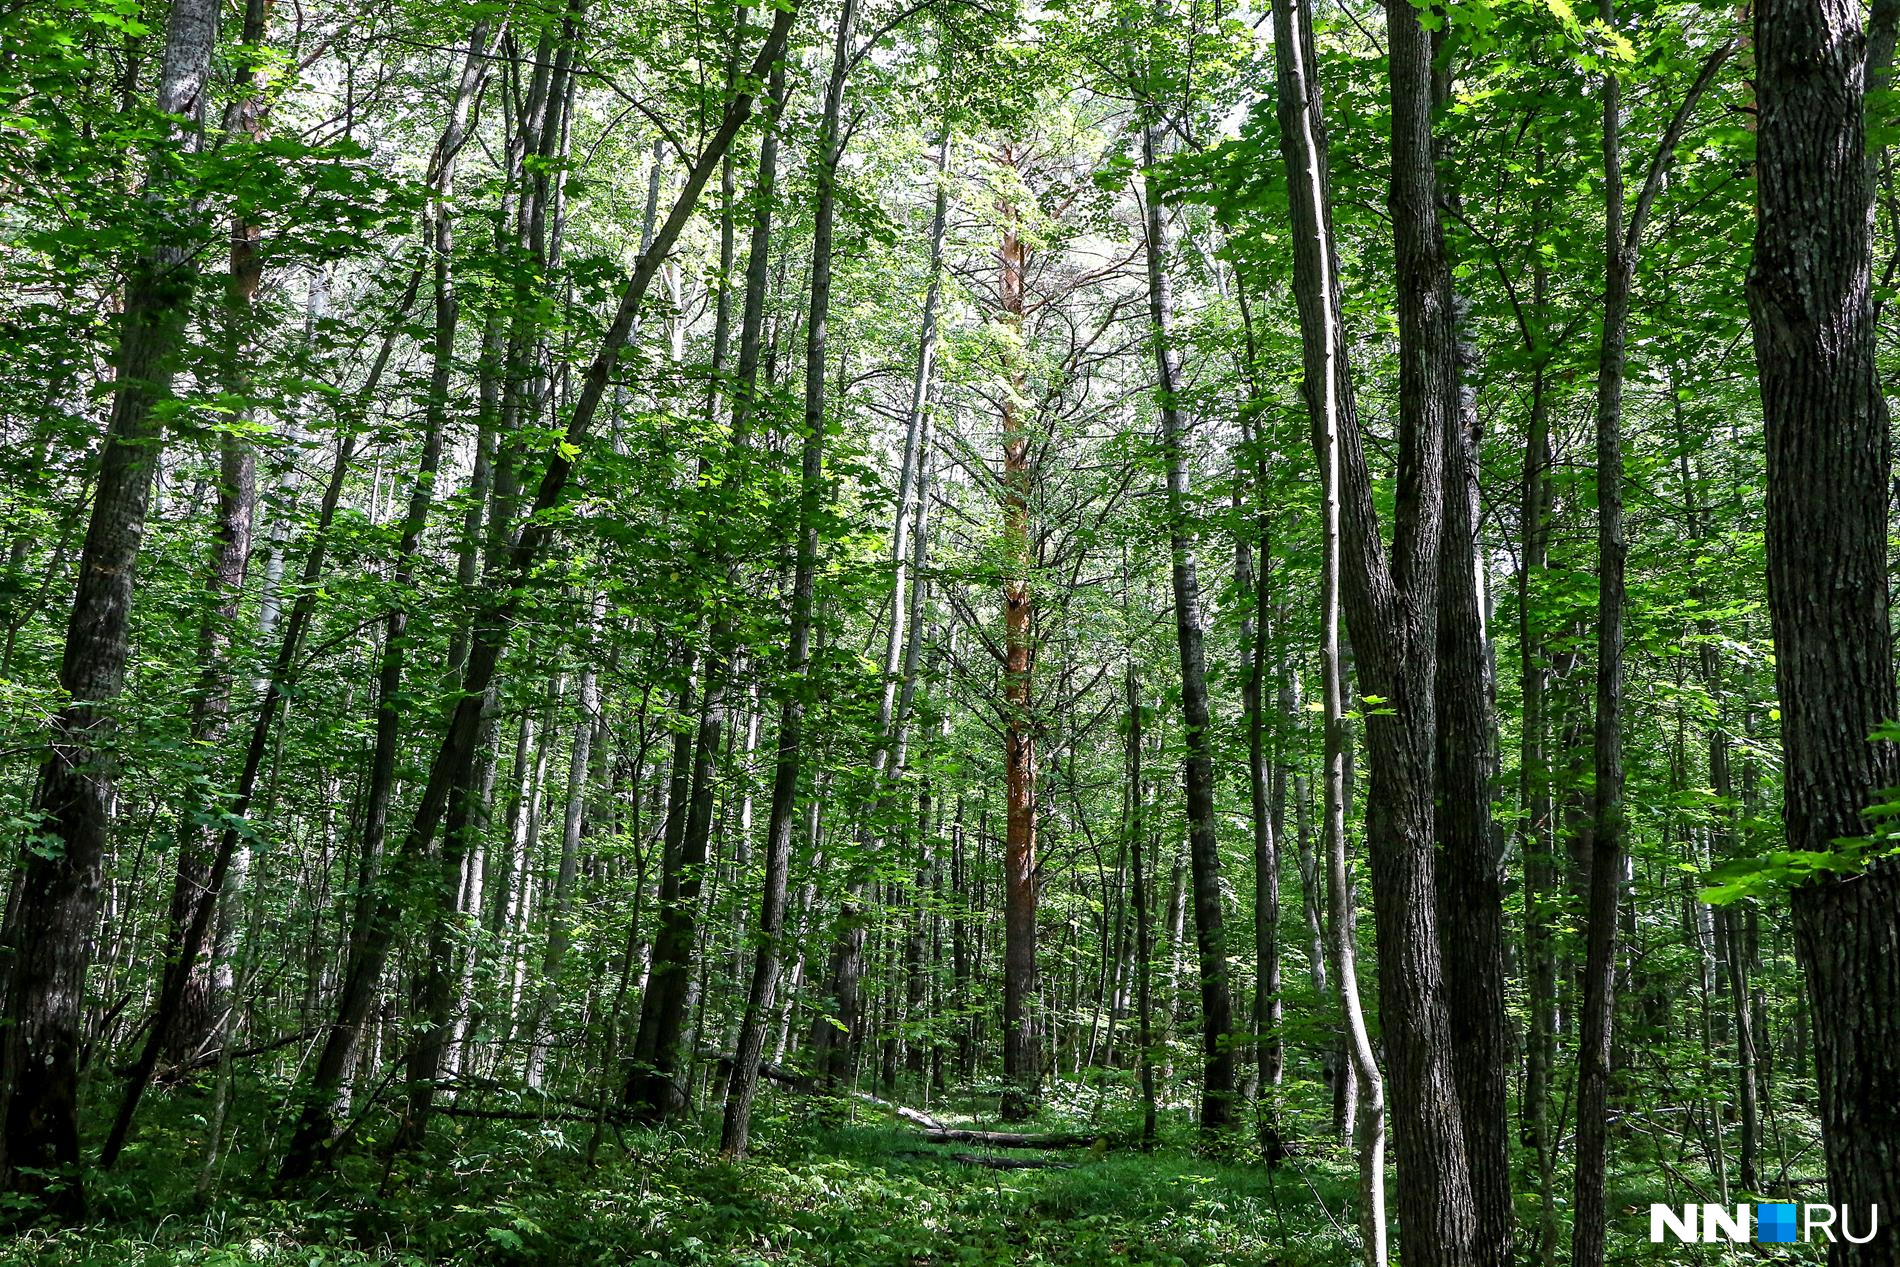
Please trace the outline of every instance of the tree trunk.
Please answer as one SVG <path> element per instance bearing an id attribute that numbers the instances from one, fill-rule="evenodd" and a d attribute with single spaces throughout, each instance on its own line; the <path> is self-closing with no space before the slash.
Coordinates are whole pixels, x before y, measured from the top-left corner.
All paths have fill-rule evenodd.
<path id="1" fill-rule="evenodd" d="M 1605 291 L 1599 352 L 1595 426 L 1599 580 L 1593 774 L 1595 814 L 1590 855 L 1586 947 L 1580 1027 L 1572 1260 L 1575 1267 L 1599 1267 L 1604 1259 L 1607 1217 L 1605 1179 L 1621 897 L 1627 865 L 1622 712 L 1627 543 L 1623 523 L 1622 405 L 1627 331 L 1638 252 L 1648 214 L 1692 108 L 1735 43 L 1730 42 L 1711 55 L 1667 128 L 1626 227 L 1625 220 L 1620 79 L 1613 64 L 1602 80 L 1602 155 L 1604 170 Z M 1607 26 L 1615 24 L 1614 0 L 1599 0 L 1599 17 Z"/>
<path id="2" fill-rule="evenodd" d="M 193 904 L 207 884 L 212 861 L 206 846 L 205 820 L 215 815 L 220 782 L 218 763 L 227 744 L 236 667 L 232 653 L 239 607 L 251 553 L 257 494 L 255 450 L 244 428 L 254 421 L 251 364 L 255 299 L 264 268 L 258 250 L 261 227 L 235 215 L 232 221 L 225 295 L 221 375 L 223 392 L 241 409 L 235 424 L 218 431 L 219 472 L 214 546 L 206 578 L 206 606 L 198 634 L 200 676 L 193 702 L 190 729 L 193 751 L 213 754 L 199 775 L 203 785 L 189 794 L 179 832 L 179 855 L 168 919 L 167 958 L 179 953 Z M 163 1039 L 168 1054 L 177 1061 L 197 1055 L 214 1034 L 218 1004 L 229 994 L 229 964 L 217 981 L 209 945 L 201 945 L 188 965 L 184 998 Z M 239 80 L 247 90 L 228 109 L 224 130 L 254 144 L 263 136 L 267 106 L 259 73 L 247 60 Z M 248 0 L 241 39 L 242 57 L 254 61 L 266 37 L 269 0 Z"/>
<path id="3" fill-rule="evenodd" d="M 1256 574 L 1252 544 L 1243 531 L 1236 539 L 1236 586 L 1242 610 L 1241 643 L 1248 660 L 1243 671 L 1242 701 L 1247 730 L 1250 804 L 1255 876 L 1254 931 L 1256 994 L 1253 1020 L 1258 1068 L 1259 1124 L 1263 1153 L 1270 1168 L 1284 1158 L 1279 1102 L 1285 1062 L 1279 942 L 1280 898 L 1280 842 L 1284 819 L 1284 767 L 1270 766 L 1265 701 L 1273 607 L 1270 591 L 1272 559 L 1267 515 L 1262 504 L 1255 512 L 1259 531 L 1259 568 Z M 1264 456 L 1256 462 L 1254 487 L 1256 501 L 1264 497 Z"/>
<path id="4" fill-rule="evenodd" d="M 1872 220 L 1858 6 L 1845 0 L 1765 0 L 1754 8 L 1758 115 L 1758 222 L 1748 291 L 1766 428 L 1768 471 L 1766 540 L 1785 771 L 1785 822 L 1791 847 L 1826 852 L 1871 832 L 1865 811 L 1900 781 L 1900 757 L 1891 743 L 1868 738 L 1895 717 L 1895 680 L 1888 611 L 1889 422 L 1876 371 L 1876 332 L 1871 285 Z M 1859 1225 L 1872 1204 L 1891 1214 L 1900 1201 L 1900 965 L 1900 868 L 1887 859 L 1846 874 L 1823 873 L 1794 889 L 1795 936 L 1808 983 L 1830 1200 Z M 1861 1246 L 1836 1240 L 1828 1249 L 1831 1267 L 1900 1263 L 1900 1241 L 1889 1232 Z"/>
<path id="5" fill-rule="evenodd" d="M 163 438 L 162 404 L 171 392 L 196 279 L 188 243 L 200 205 L 187 194 L 183 215 L 131 270 L 120 320 L 113 400 L 62 658 L 59 683 L 65 702 L 53 719 L 49 754 L 41 767 L 33 803 L 39 821 L 13 896 L 3 942 L 11 957 L 0 1059 L 0 1185 L 44 1200 L 64 1221 L 84 1218 L 85 1196 L 79 1172 L 78 1088 L 88 975 L 111 810 L 116 722 L 111 708 L 123 685 L 128 657 L 133 584 Z M 169 147 L 190 155 L 201 145 L 219 6 L 209 0 L 176 0 L 168 15 L 156 108 L 186 121 Z M 149 197 L 157 206 L 176 193 L 167 160 L 154 154 Z"/>
<path id="6" fill-rule="evenodd" d="M 1157 392 L 1163 432 L 1176 632 L 1180 659 L 1185 740 L 1184 778 L 1198 963 L 1203 1047 L 1202 1131 L 1225 1130 L 1233 1121 L 1236 1076 L 1231 1003 L 1220 893 L 1220 868 L 1214 798 L 1213 753 L 1198 582 L 1189 501 L 1186 424 L 1180 413 L 1178 357 L 1172 343 L 1172 296 L 1166 268 L 1166 228 L 1152 173 L 1157 157 L 1158 123 L 1151 121 L 1143 132 L 1143 155 L 1147 173 L 1144 234 L 1152 340 L 1157 369 Z"/>
<path id="7" fill-rule="evenodd" d="M 1444 523 L 1439 564 L 1438 670 L 1435 685 L 1437 793 L 1435 824 L 1440 866 L 1438 890 L 1445 963 L 1445 999 L 1451 1025 L 1452 1055 L 1477 1218 L 1475 1267 L 1512 1267 L 1515 1217 L 1508 1118 L 1508 1094 L 1513 1055 L 1505 1006 L 1504 905 L 1499 839 L 1491 815 L 1494 769 L 1494 687 L 1482 591 L 1483 557 L 1480 540 L 1479 429 L 1475 392 L 1457 377 L 1442 383 L 1451 427 L 1446 439 L 1443 472 Z M 1455 366 L 1468 372 L 1464 346 L 1451 350 Z M 1449 262 L 1445 259 L 1445 291 L 1451 293 Z"/>
<path id="8" fill-rule="evenodd" d="M 1152 1020 L 1152 929 L 1149 914 L 1149 889 L 1143 849 L 1145 796 L 1142 771 L 1142 718 L 1139 683 L 1133 658 L 1124 666 L 1128 732 L 1126 745 L 1127 809 L 1125 825 L 1130 852 L 1130 881 L 1136 944 L 1137 1061 L 1142 1109 L 1141 1143 L 1145 1151 L 1153 1147 L 1158 1132 Z"/>
<path id="9" fill-rule="evenodd" d="M 1442 515 L 1441 461 L 1457 385 L 1450 296 L 1433 172 L 1431 41 L 1406 5 L 1389 11 L 1393 173 L 1391 193 L 1400 337 L 1400 476 L 1391 559 L 1384 554 L 1352 395 L 1331 230 L 1326 149 L 1309 10 L 1291 0 L 1275 5 L 1282 141 L 1292 179 L 1296 290 L 1305 350 L 1305 389 L 1321 463 L 1341 504 L 1342 581 L 1363 693 L 1378 702 L 1366 719 L 1372 774 L 1367 827 L 1380 965 L 1381 1018 L 1394 1082 L 1395 1132 L 1401 1157 L 1399 1212 L 1407 1264 L 1459 1267 L 1474 1261 L 1476 1219 L 1450 1052 L 1433 874 L 1434 731 L 1437 541 Z M 1335 940 L 1349 926 L 1335 891 Z M 1329 762 L 1328 784 L 1343 783 L 1337 758 Z"/>
<path id="10" fill-rule="evenodd" d="M 1006 831 L 1003 863 L 1005 944 L 1003 982 L 1003 1121 L 1022 1121 L 1034 1114 L 1041 1097 L 1041 1038 L 1033 1005 L 1039 993 L 1037 956 L 1036 755 L 1033 681 L 1034 635 L 1033 552 L 1030 519 L 1035 480 L 1031 439 L 1024 413 L 1024 373 L 1012 354 L 1002 405 L 1004 602 L 1005 657 L 1004 674 Z M 1021 232 L 1020 209 L 1004 204 L 999 293 L 1003 321 L 1020 340 L 1024 323 L 1026 274 L 1030 249 Z M 1014 149 L 1005 144 L 998 160 L 1012 167 L 1021 161 Z"/>

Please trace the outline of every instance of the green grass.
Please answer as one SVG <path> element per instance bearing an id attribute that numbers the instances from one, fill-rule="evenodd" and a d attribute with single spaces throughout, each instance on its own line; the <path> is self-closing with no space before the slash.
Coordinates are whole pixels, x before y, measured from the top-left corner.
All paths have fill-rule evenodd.
<path id="1" fill-rule="evenodd" d="M 209 1205 L 189 1195 L 193 1168 L 158 1144 L 141 1151 L 137 1164 L 94 1190 L 101 1221 L 85 1231 L 34 1233 L 0 1250 L 0 1260 L 49 1264 L 317 1267 L 364 1263 L 539 1264 L 666 1264 L 670 1267 L 948 1267 L 952 1264 L 1149 1265 L 1156 1267 L 1316 1267 L 1353 1261 L 1352 1245 L 1317 1207 L 1320 1197 L 1342 1222 L 1351 1176 L 1328 1162 L 1309 1160 L 1270 1176 L 1257 1164 L 1196 1156 L 1184 1125 L 1173 1129 L 1154 1153 L 1080 1149 L 1063 1155 L 1072 1168 L 998 1172 L 959 1163 L 909 1130 L 878 1122 L 842 1123 L 782 1104 L 760 1127 L 754 1155 L 741 1164 L 722 1162 L 700 1141 L 675 1132 L 634 1134 L 603 1147 L 595 1168 L 580 1153 L 585 1134 L 530 1127 L 443 1132 L 433 1153 L 391 1165 L 369 1153 L 353 1156 L 324 1184 L 293 1196 L 275 1192 L 262 1174 L 236 1179 Z"/>

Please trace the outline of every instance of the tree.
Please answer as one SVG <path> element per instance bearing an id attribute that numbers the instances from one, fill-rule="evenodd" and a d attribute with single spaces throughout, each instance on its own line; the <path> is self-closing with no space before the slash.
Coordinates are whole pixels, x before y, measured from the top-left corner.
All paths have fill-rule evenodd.
<path id="1" fill-rule="evenodd" d="M 128 657 L 133 584 L 164 432 L 162 406 L 170 396 L 197 274 L 191 247 L 199 213 L 189 190 L 179 190 L 167 151 L 188 160 L 202 145 L 219 8 L 207 0 L 180 0 L 169 12 L 155 105 L 174 128 L 148 163 L 147 202 L 159 208 L 156 240 L 142 251 L 128 282 L 118 333 L 113 399 L 58 678 L 63 697 L 33 801 L 39 821 L 33 830 L 1 940 L 11 951 L 5 1038 L 0 1043 L 0 1178 L 12 1189 L 45 1194 L 62 1217 L 82 1218 L 87 1207 L 79 1174 L 78 1083 L 85 991 L 108 827 L 113 757 L 113 702 L 123 685 Z M 169 203 L 182 196 L 186 208 L 176 221 Z"/>
<path id="2" fill-rule="evenodd" d="M 1768 448 L 1767 513 L 1768 584 L 1786 761 L 1784 816 L 1792 847 L 1845 861 L 1843 872 L 1823 866 L 1791 894 L 1797 939 L 1811 1000 L 1830 1200 L 1853 1210 L 1900 1200 L 1893 1080 L 1900 1051 L 1890 1032 L 1900 995 L 1891 946 L 1900 905 L 1900 875 L 1890 861 L 1859 861 L 1876 822 L 1869 815 L 1900 778 L 1894 747 L 1880 733 L 1896 712 L 1887 594 L 1888 417 L 1876 367 L 1870 184 L 1864 94 L 1864 41 L 1858 9 L 1843 4 L 1770 1 L 1755 10 L 1759 139 L 1757 227 L 1748 290 Z M 1833 1265 L 1895 1262 L 1892 1239 L 1829 1245 Z"/>

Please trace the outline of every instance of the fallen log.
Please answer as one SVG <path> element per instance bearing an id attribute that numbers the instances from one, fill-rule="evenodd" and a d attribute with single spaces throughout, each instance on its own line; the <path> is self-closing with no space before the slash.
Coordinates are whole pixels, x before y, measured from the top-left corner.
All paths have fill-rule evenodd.
<path id="1" fill-rule="evenodd" d="M 1072 1163 L 1055 1161 L 1047 1159 L 1006 1157 L 967 1153 L 951 1153 L 950 1158 L 958 1163 L 990 1169 L 1006 1171 L 1036 1169 L 1073 1169 Z"/>
<path id="2" fill-rule="evenodd" d="M 961 1152 L 944 1154 L 920 1151 L 907 1151 L 895 1155 L 900 1157 L 939 1161 L 946 1161 L 993 1170 L 1006 1171 L 1041 1169 L 1074 1169 L 1072 1163 L 1036 1158 L 1020 1158 Z"/>
<path id="3" fill-rule="evenodd" d="M 928 1127 L 923 1131 L 928 1142 L 943 1144 L 958 1143 L 1005 1149 L 1050 1150 L 1094 1147 L 1106 1137 L 1083 1134 L 1033 1135 L 1009 1132 L 1001 1132 L 939 1127 Z"/>

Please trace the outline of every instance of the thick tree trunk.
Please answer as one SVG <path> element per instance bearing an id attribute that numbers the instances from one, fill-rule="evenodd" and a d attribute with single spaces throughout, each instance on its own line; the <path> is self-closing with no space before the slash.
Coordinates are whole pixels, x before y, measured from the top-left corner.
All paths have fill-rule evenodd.
<path id="1" fill-rule="evenodd" d="M 1392 558 L 1384 553 L 1345 360 L 1335 253 L 1332 247 L 1325 145 L 1309 13 L 1288 0 L 1276 8 L 1282 142 L 1292 176 L 1296 282 L 1306 362 L 1305 387 L 1322 465 L 1337 472 L 1342 518 L 1343 586 L 1363 693 L 1380 701 L 1366 721 L 1372 774 L 1367 827 L 1380 964 L 1381 1017 L 1392 1074 L 1395 1136 L 1401 1157 L 1399 1213 L 1407 1263 L 1459 1267 L 1473 1261 L 1477 1222 L 1453 1070 L 1433 878 L 1436 600 L 1444 438 L 1454 422 L 1457 381 L 1449 284 L 1438 217 L 1434 160 L 1430 39 L 1408 5 L 1389 11 L 1393 164 L 1391 193 L 1400 335 L 1400 459 Z"/>
<path id="2" fill-rule="evenodd" d="M 58 679 L 65 703 L 53 719 L 49 754 L 41 768 L 33 803 L 39 823 L 17 882 L 3 938 L 11 959 L 0 1060 L 0 1185 L 44 1199 L 63 1220 L 83 1218 L 86 1200 L 79 1173 L 78 1088 L 86 993 L 112 799 L 115 701 L 123 685 L 127 665 L 133 584 L 164 433 L 159 406 L 171 392 L 197 276 L 188 246 L 198 205 L 187 195 L 182 221 L 160 229 L 166 239 L 154 245 L 132 269 L 120 318 L 114 394 Z M 156 105 L 161 113 L 183 117 L 184 125 L 170 147 L 191 154 L 200 148 L 219 7 L 209 0 L 177 0 L 169 11 Z M 176 192 L 166 159 L 154 156 L 149 197 L 157 203 Z"/>
<path id="3" fill-rule="evenodd" d="M 1477 1218 L 1476 1267 L 1512 1267 L 1515 1223 L 1507 1099 L 1513 1056 L 1505 1007 L 1504 902 L 1499 841 L 1491 815 L 1494 771 L 1494 687 L 1482 588 L 1481 511 L 1478 460 L 1479 423 L 1474 390 L 1456 378 L 1440 386 L 1451 394 L 1443 470 L 1444 530 L 1439 567 L 1438 669 L 1435 686 L 1437 793 L 1435 824 L 1440 862 L 1438 892 L 1453 1059 Z M 1453 349 L 1454 364 L 1467 373 L 1463 345 Z M 1452 287 L 1446 260 L 1445 291 Z"/>
<path id="4" fill-rule="evenodd" d="M 1888 569 L 1889 421 L 1876 370 L 1876 329 L 1871 288 L 1872 209 L 1861 62 L 1860 9 L 1848 0 L 1764 0 L 1755 7 L 1758 120 L 1758 223 L 1748 291 L 1768 443 L 1767 550 L 1785 769 L 1785 822 L 1792 847 L 1827 852 L 1871 832 L 1865 811 L 1900 781 L 1900 756 L 1892 743 L 1868 738 L 1895 717 L 1895 672 L 1890 638 Z M 1900 1200 L 1900 986 L 1900 869 L 1887 860 L 1803 883 L 1793 894 L 1796 939 L 1809 989 L 1830 1202 L 1848 1207 L 1847 1217 L 1861 1227 L 1872 1204 L 1890 1218 Z M 1864 1245 L 1835 1241 L 1827 1252 L 1833 1267 L 1900 1264 L 1900 1239 L 1885 1231 Z"/>

